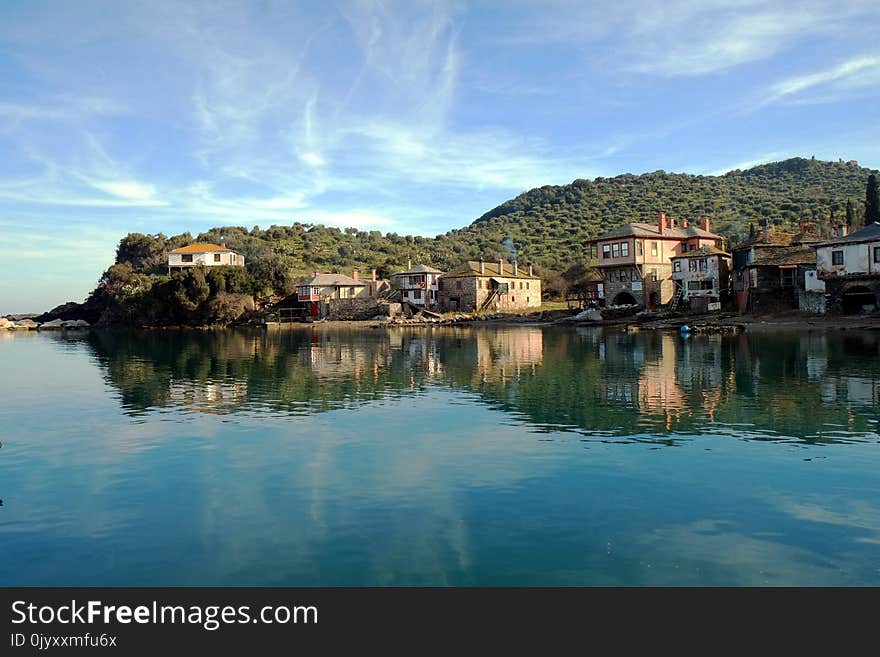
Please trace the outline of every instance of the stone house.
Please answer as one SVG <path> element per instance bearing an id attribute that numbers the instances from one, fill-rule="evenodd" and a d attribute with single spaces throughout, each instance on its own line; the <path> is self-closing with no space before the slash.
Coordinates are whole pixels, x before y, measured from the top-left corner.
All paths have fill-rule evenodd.
<path id="1" fill-rule="evenodd" d="M 811 222 L 803 222 L 798 233 L 777 231 L 765 226 L 760 234 L 733 249 L 733 288 L 740 312 L 773 312 L 800 309 L 822 312 L 824 291 L 824 285 L 816 278 L 816 261 L 815 250 L 812 245 L 820 240 L 818 229 Z"/>
<path id="2" fill-rule="evenodd" d="M 515 260 L 511 265 L 500 259 L 498 262 L 468 261 L 441 276 L 439 280 L 440 310 L 445 311 L 461 311 L 465 312 L 484 311 L 512 311 L 541 307 L 541 279 L 534 275 L 532 265 L 520 268 Z"/>
<path id="3" fill-rule="evenodd" d="M 877 311 L 880 307 L 880 223 L 871 223 L 847 236 L 845 227 L 838 228 L 838 237 L 815 244 L 817 276 L 825 285 L 827 309 L 829 313 L 840 314 L 852 314 Z"/>
<path id="4" fill-rule="evenodd" d="M 315 272 L 311 278 L 297 287 L 297 301 L 305 306 L 310 317 L 318 319 L 327 317 L 342 311 L 346 314 L 358 315 L 360 310 L 366 310 L 376 305 L 376 297 L 383 287 L 383 281 L 378 281 L 374 269 L 370 279 L 361 280 L 358 271 L 354 270 L 351 277 L 340 273 L 325 273 Z"/>
<path id="5" fill-rule="evenodd" d="M 406 270 L 394 273 L 389 277 L 392 290 L 399 291 L 399 301 L 405 301 L 415 306 L 432 310 L 439 307 L 439 279 L 443 275 L 442 271 L 420 263 L 414 267 L 409 261 Z"/>
<path id="6" fill-rule="evenodd" d="M 629 223 L 602 234 L 588 241 L 595 254 L 602 277 L 604 298 L 609 305 L 636 305 L 653 309 L 671 302 L 674 292 L 674 284 L 672 278 L 672 258 L 705 247 L 723 248 L 723 238 L 711 232 L 709 218 L 704 216 L 696 226 L 684 220 L 679 223 L 662 211 L 658 215 L 656 224 L 640 223 Z"/>
<path id="7" fill-rule="evenodd" d="M 704 311 L 708 309 L 710 304 L 719 303 L 729 295 L 730 287 L 731 255 L 715 246 L 703 246 L 694 251 L 688 251 L 672 258 L 672 278 L 676 286 L 676 295 L 684 306 L 693 310 Z"/>
<path id="8" fill-rule="evenodd" d="M 208 243 L 195 243 L 172 250 L 168 254 L 168 268 L 169 274 L 172 270 L 203 266 L 207 267 L 216 266 L 230 266 L 245 267 L 245 256 L 224 246 Z"/>

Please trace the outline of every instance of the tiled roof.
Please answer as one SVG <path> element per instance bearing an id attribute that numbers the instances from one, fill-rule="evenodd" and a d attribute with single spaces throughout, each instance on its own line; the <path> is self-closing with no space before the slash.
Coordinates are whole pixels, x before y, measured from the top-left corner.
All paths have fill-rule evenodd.
<path id="1" fill-rule="evenodd" d="M 761 248 L 760 247 L 755 250 L 754 259 L 749 266 L 774 266 L 799 264 L 808 265 L 816 265 L 816 254 L 815 249 L 811 246 L 791 246 L 771 248 Z"/>
<path id="2" fill-rule="evenodd" d="M 696 250 L 687 252 L 680 255 L 674 256 L 670 259 L 683 258 L 695 258 L 704 257 L 712 255 L 718 255 L 726 257 L 730 257 L 730 254 L 713 246 L 703 246 Z"/>
<path id="3" fill-rule="evenodd" d="M 419 264 L 407 270 L 394 273 L 392 276 L 406 275 L 424 273 L 433 273 L 442 274 L 442 271 L 423 264 Z"/>
<path id="4" fill-rule="evenodd" d="M 876 241 L 880 241 L 880 224 L 873 222 L 845 237 L 827 240 L 815 244 L 812 246 L 822 246 L 840 244 Z"/>
<path id="5" fill-rule="evenodd" d="M 177 248 L 172 250 L 171 253 L 195 253 L 220 252 L 228 252 L 233 250 L 231 249 L 210 243 L 196 243 Z"/>
<path id="6" fill-rule="evenodd" d="M 624 237 L 641 237 L 679 239 L 685 239 L 697 237 L 720 240 L 721 236 L 704 230 L 695 225 L 690 224 L 685 228 L 678 226 L 666 229 L 661 233 L 656 224 L 633 222 L 635 223 L 624 224 L 618 227 L 589 240 L 591 242 Z"/>
<path id="7" fill-rule="evenodd" d="M 528 276 L 528 266 L 518 266 L 518 272 L 514 276 L 512 264 L 504 263 L 503 269 L 499 270 L 499 263 L 487 261 L 483 263 L 485 273 L 481 273 L 480 265 L 480 261 L 467 261 L 443 275 L 444 278 L 466 277 L 479 276 L 497 276 L 507 278 L 540 279 L 537 275 Z"/>
<path id="8" fill-rule="evenodd" d="M 342 287 L 357 286 L 366 287 L 365 283 L 361 281 L 356 281 L 352 278 L 343 274 L 335 273 L 318 273 L 306 282 L 300 285 L 300 287 L 308 286 L 313 287 L 320 287 L 337 286 Z"/>

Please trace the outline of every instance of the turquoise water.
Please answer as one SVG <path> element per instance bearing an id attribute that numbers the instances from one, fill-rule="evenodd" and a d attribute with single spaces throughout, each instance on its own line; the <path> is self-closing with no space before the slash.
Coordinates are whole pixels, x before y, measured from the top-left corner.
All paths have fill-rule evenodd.
<path id="1" fill-rule="evenodd" d="M 0 333 L 0 585 L 880 585 L 880 335 L 870 333 L 746 335 L 727 337 L 528 327 L 488 328 L 313 330 L 307 327 L 286 332 Z"/>

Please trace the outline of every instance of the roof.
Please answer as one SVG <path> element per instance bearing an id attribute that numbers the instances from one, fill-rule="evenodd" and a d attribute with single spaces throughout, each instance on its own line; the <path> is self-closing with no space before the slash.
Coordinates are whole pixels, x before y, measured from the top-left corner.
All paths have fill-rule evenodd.
<path id="1" fill-rule="evenodd" d="M 442 271 L 423 264 L 419 264 L 407 270 L 394 273 L 392 276 L 406 275 L 424 273 L 433 273 L 442 274 Z"/>
<path id="2" fill-rule="evenodd" d="M 719 240 L 724 239 L 720 236 L 704 230 L 690 223 L 686 228 L 681 226 L 665 229 L 661 234 L 657 225 L 639 222 L 632 222 L 618 227 L 589 240 L 589 242 L 601 241 L 623 237 L 643 237 L 673 239 L 686 239 L 696 237 Z"/>
<path id="3" fill-rule="evenodd" d="M 697 258 L 715 255 L 726 257 L 730 257 L 730 254 L 721 249 L 719 249 L 713 246 L 703 246 L 696 250 L 691 251 L 674 256 L 670 259 L 687 258 Z"/>
<path id="4" fill-rule="evenodd" d="M 819 242 L 811 246 L 828 246 L 840 244 L 866 242 L 880 241 L 880 223 L 873 222 L 845 237 Z"/>
<path id="5" fill-rule="evenodd" d="M 214 244 L 210 243 L 196 243 L 177 248 L 172 250 L 171 253 L 196 253 L 219 252 L 230 252 L 232 249 Z"/>
<path id="6" fill-rule="evenodd" d="M 481 263 L 478 261 L 468 261 L 443 274 L 443 278 L 469 277 L 478 276 L 498 276 L 506 278 L 515 278 L 539 280 L 541 277 L 534 275 L 528 275 L 528 267 L 518 267 L 517 275 L 514 275 L 512 265 L 504 263 L 503 268 L 499 271 L 499 263 L 486 261 L 482 262 L 485 271 L 481 274 Z"/>
<path id="7" fill-rule="evenodd" d="M 304 283 L 300 284 L 300 287 L 322 287 L 335 286 L 344 287 L 357 286 L 366 287 L 366 283 L 361 281 L 357 281 L 347 275 L 336 273 L 316 273 L 313 277 Z"/>
<path id="8" fill-rule="evenodd" d="M 754 259 L 748 266 L 760 266 L 805 265 L 816 265 L 816 252 L 812 245 L 808 246 L 792 246 L 769 249 L 760 249 L 755 251 L 754 255 Z"/>

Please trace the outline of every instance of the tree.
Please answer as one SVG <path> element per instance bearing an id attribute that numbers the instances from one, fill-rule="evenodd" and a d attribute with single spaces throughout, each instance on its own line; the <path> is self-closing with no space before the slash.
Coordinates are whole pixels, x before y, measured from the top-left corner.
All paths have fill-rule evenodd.
<path id="1" fill-rule="evenodd" d="M 876 174 L 871 173 L 868 178 L 866 189 L 865 214 L 865 224 L 866 226 L 872 223 L 880 223 L 880 190 L 878 190 L 878 183 Z"/>
<path id="2" fill-rule="evenodd" d="M 853 205 L 851 200 L 847 200 L 846 207 L 846 221 L 847 227 L 851 230 L 854 226 L 854 210 Z"/>

